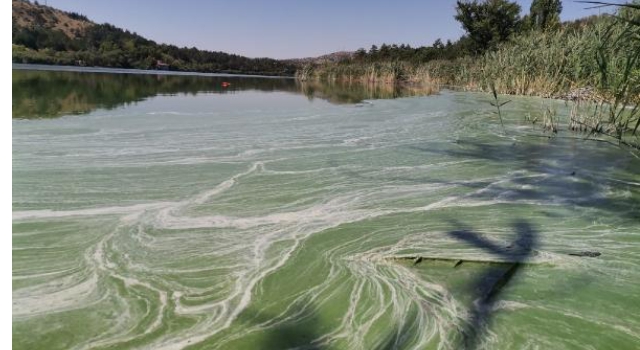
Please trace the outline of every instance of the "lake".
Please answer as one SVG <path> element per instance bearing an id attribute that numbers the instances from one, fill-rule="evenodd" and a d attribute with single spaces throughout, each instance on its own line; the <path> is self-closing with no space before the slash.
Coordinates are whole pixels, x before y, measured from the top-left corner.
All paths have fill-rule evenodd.
<path id="1" fill-rule="evenodd" d="M 283 78 L 149 74 L 126 74 L 122 71 L 52 71 L 45 67 L 13 69 L 12 172 L 13 177 L 12 288 L 13 348 L 20 349 L 636 349 L 640 339 L 640 197 L 640 160 L 615 145 L 584 140 L 585 135 L 566 133 L 551 136 L 525 120 L 550 108 L 565 117 L 572 107 L 562 101 L 515 97 L 503 109 L 505 133 L 486 94 L 400 87 L 305 83 Z"/>

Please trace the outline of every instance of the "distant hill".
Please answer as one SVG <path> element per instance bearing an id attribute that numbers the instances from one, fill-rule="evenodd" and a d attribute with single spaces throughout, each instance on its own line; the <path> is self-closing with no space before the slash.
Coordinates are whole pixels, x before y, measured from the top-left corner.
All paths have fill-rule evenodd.
<path id="1" fill-rule="evenodd" d="M 100 24 L 91 21 L 84 15 L 60 10 L 34 2 L 23 0 L 12 0 L 12 54 L 13 62 L 107 67 L 120 68 L 155 69 L 187 71 L 290 76 L 294 74 L 296 69 L 294 62 L 263 58 L 250 58 L 223 52 L 201 50 L 194 48 L 180 48 L 174 45 L 160 44 L 129 31 L 118 28 L 108 23 Z"/>

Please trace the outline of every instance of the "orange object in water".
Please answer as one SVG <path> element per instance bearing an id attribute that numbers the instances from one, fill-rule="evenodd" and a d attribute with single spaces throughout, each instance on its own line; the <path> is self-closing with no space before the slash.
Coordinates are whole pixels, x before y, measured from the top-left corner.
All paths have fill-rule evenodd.
<path id="1" fill-rule="evenodd" d="M 227 82 L 222 82 L 222 87 L 227 87 L 231 85 L 231 83 Z"/>

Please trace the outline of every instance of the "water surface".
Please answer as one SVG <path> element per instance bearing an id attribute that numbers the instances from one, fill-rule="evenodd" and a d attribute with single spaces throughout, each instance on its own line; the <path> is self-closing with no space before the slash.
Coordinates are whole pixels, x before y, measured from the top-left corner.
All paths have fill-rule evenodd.
<path id="1" fill-rule="evenodd" d="M 611 144 L 546 136 L 523 120 L 550 105 L 563 115 L 571 108 L 562 103 L 520 98 L 505 106 L 505 137 L 485 95 L 444 91 L 436 95 L 407 97 L 398 89 L 299 84 L 289 79 L 169 76 L 13 70 L 13 346 L 17 349 L 520 349 L 635 349 L 640 341 L 640 316 L 634 311 L 640 303 L 640 208 L 640 161 Z M 586 250 L 602 253 L 594 258 L 568 255 Z M 425 257 L 419 264 L 399 257 Z"/>

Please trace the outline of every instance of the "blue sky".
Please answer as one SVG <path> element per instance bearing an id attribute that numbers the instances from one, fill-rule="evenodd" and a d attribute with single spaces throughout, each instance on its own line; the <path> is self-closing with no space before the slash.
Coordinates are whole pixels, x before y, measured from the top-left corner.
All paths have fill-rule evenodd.
<path id="1" fill-rule="evenodd" d="M 438 38 L 454 40 L 464 33 L 453 17 L 455 12 L 455 0 L 397 0 L 393 1 L 363 0 L 228 0 L 224 1 L 168 0 L 46 0 L 49 6 L 80 13 L 99 23 L 107 22 L 135 32 L 154 41 L 209 50 L 222 51 L 253 57 L 291 58 L 315 56 L 342 50 L 355 50 L 361 47 L 369 48 L 373 44 L 389 43 L 408 44 L 413 46 L 430 45 Z M 586 10 L 587 5 L 563 0 L 564 11 L 561 16 L 563 20 L 577 18 L 598 12 L 598 10 Z M 532 0 L 519 0 L 524 12 L 528 12 Z"/>

